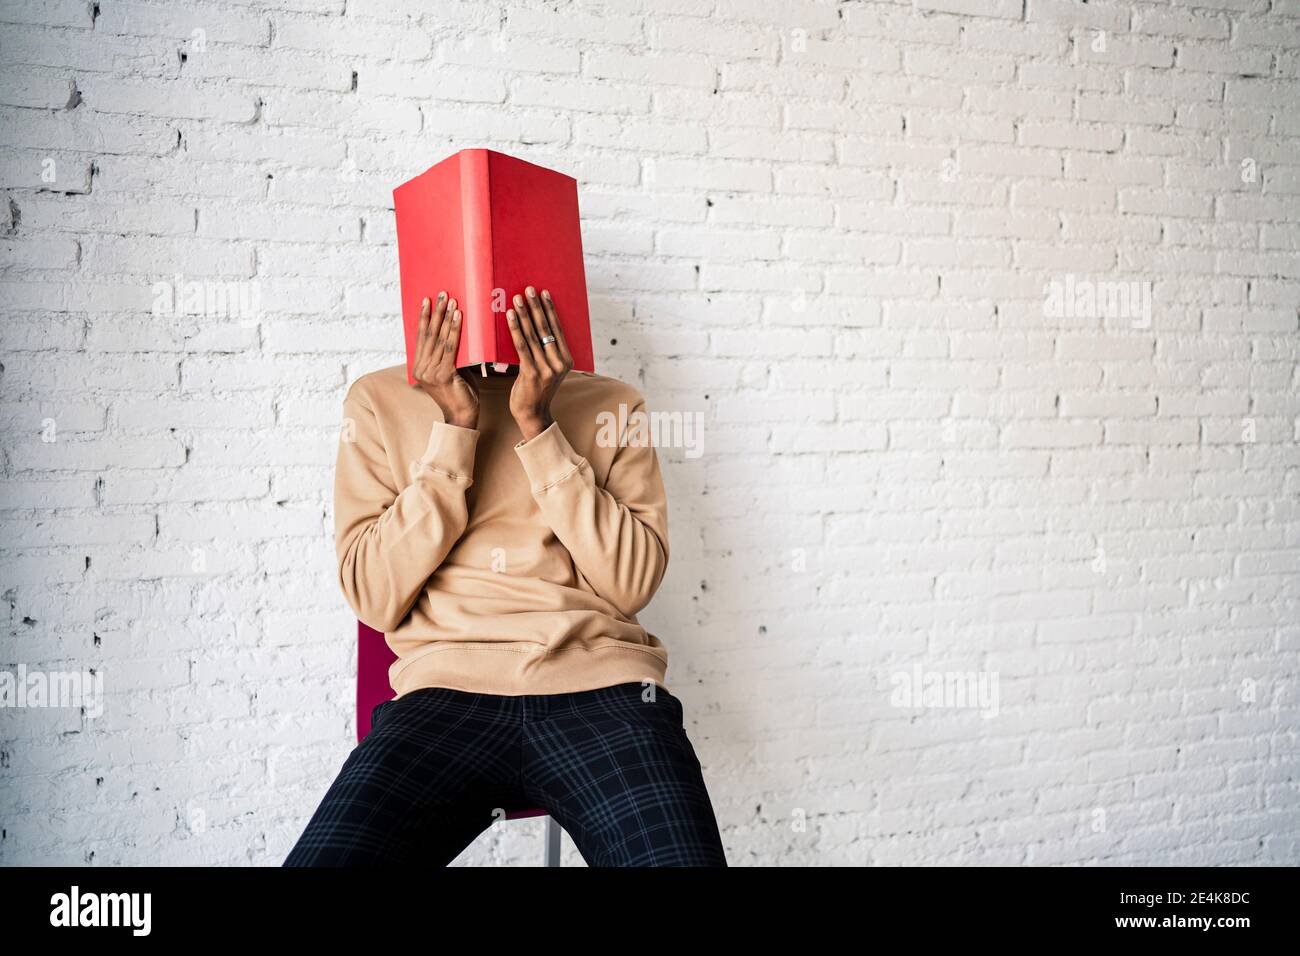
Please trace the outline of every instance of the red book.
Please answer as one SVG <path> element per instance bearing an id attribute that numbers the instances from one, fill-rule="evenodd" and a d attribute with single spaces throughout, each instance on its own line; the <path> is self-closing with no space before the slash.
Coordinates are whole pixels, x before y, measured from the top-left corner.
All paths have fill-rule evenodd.
<path id="1" fill-rule="evenodd" d="M 594 372 L 576 180 L 571 177 L 488 149 L 463 149 L 393 190 L 409 384 L 415 384 L 412 371 L 422 298 L 434 299 L 443 290 L 456 299 L 463 316 L 457 368 L 495 362 L 518 364 L 505 313 L 529 284 L 550 290 L 576 370 Z"/>

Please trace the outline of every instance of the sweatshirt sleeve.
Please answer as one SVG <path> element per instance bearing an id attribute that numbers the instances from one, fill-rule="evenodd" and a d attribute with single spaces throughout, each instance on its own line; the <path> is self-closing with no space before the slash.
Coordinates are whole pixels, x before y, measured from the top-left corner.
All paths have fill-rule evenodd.
<path id="1" fill-rule="evenodd" d="M 651 600 L 666 570 L 668 555 L 666 498 L 657 456 L 652 444 L 623 445 L 617 451 L 604 487 L 598 487 L 589 462 L 573 449 L 555 422 L 532 439 L 514 446 L 530 482 L 532 494 L 549 526 L 571 554 L 576 566 L 597 593 L 630 619 Z M 644 412 L 643 401 L 632 410 Z"/>
<path id="2" fill-rule="evenodd" d="M 392 632 L 405 618 L 430 577 L 465 530 L 468 518 L 466 494 L 472 479 L 478 431 L 433 421 L 424 454 L 410 463 L 410 483 L 399 492 L 387 458 L 375 413 L 352 391 L 344 401 L 344 426 L 338 450 L 335 481 L 335 537 L 340 583 L 347 602 L 361 621 L 381 632 Z"/>

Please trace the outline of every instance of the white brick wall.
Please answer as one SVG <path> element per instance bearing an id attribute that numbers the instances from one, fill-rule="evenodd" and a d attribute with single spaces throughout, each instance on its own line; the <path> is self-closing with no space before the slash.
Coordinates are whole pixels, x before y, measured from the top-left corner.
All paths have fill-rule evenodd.
<path id="1" fill-rule="evenodd" d="M 0 863 L 279 863 L 352 744 L 353 632 L 334 577 L 330 508 L 335 431 L 344 387 L 365 371 L 400 360 L 390 188 L 457 148 L 485 145 L 566 170 L 580 179 L 599 369 L 637 383 L 657 409 L 706 413 L 704 456 L 663 450 L 672 511 L 672 569 L 645 620 L 664 640 L 734 863 L 1300 863 L 1300 453 L 1296 448 L 1300 222 L 1300 4 L 1296 0 L 792 2 L 735 0 L 484 3 L 405 0 L 241 0 L 166 4 L 79 0 L 0 0 L 0 130 L 3 472 L 0 476 L 4 669 L 101 671 L 108 697 L 102 718 L 51 708 L 0 711 Z M 1150 283 L 1151 321 L 1044 315 L 1045 287 L 1067 279 Z M 997 710 L 891 706 L 892 675 L 917 669 L 997 678 Z M 153 284 L 177 275 L 257 291 L 257 315 L 152 315 Z M 521 821 L 482 837 L 462 862 L 532 862 L 540 852 L 538 824 Z"/>

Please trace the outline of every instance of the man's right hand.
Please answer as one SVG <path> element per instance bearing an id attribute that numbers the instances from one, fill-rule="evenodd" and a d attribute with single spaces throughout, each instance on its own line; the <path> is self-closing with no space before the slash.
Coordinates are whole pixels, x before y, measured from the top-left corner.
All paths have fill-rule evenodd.
<path id="1" fill-rule="evenodd" d="M 472 429 L 477 427 L 479 408 L 477 385 L 470 382 L 472 377 L 459 374 L 455 362 L 460 335 L 462 314 L 456 307 L 456 301 L 441 292 L 435 305 L 426 297 L 422 303 L 413 375 L 422 390 L 438 404 L 446 423 Z"/>

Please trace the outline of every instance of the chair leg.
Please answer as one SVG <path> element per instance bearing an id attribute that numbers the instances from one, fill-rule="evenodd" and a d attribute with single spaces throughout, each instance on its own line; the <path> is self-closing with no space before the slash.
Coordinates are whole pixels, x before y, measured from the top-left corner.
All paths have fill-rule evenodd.
<path id="1" fill-rule="evenodd" d="M 553 816 L 546 815 L 545 836 L 544 867 L 560 867 L 561 836 L 561 828 Z"/>

